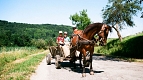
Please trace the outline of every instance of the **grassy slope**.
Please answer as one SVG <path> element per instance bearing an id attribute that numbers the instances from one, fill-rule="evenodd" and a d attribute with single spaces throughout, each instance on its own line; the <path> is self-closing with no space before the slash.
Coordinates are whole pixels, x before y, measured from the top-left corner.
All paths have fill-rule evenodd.
<path id="1" fill-rule="evenodd" d="M 109 55 L 121 56 L 125 57 L 134 58 L 143 58 L 143 33 L 141 33 L 139 34 L 130 36 L 123 38 L 123 41 L 121 42 L 120 43 L 119 39 L 114 39 L 109 41 L 106 46 L 101 47 L 97 48 L 99 50 L 96 50 L 98 54 L 99 53 L 103 53 Z"/>
<path id="2" fill-rule="evenodd" d="M 1 62 L 0 65 L 1 63 L 0 70 L 0 80 L 28 80 L 30 76 L 30 74 L 34 72 L 36 67 L 41 61 L 45 56 L 45 55 L 47 52 L 48 51 L 40 50 L 39 50 L 35 48 L 15 48 L 17 49 L 13 49 L 5 52 L 4 49 L 0 54 L 0 58 Z"/>

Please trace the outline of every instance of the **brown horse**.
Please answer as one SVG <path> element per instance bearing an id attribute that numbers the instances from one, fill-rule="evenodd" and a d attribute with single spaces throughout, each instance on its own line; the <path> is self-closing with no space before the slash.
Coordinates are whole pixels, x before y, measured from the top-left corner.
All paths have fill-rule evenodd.
<path id="1" fill-rule="evenodd" d="M 108 24 L 107 27 L 106 26 L 104 31 L 100 31 L 97 35 L 98 35 L 98 39 L 95 40 L 98 41 L 99 41 L 99 45 L 102 46 L 106 45 L 107 41 L 107 36 L 108 38 L 109 31 L 112 32 L 112 29 Z"/>
<path id="2" fill-rule="evenodd" d="M 94 40 L 94 35 L 100 33 L 100 31 L 104 31 L 107 26 L 106 24 L 100 23 L 95 23 L 88 25 L 83 31 L 79 30 L 72 32 L 74 33 L 74 37 L 73 35 L 71 42 L 72 48 L 73 48 L 75 49 L 73 53 L 72 52 L 72 56 L 75 62 L 76 60 L 75 54 L 76 50 L 80 51 L 80 56 L 79 54 L 80 62 L 80 67 L 82 67 L 83 70 L 82 75 L 84 77 L 86 76 L 85 72 L 85 68 L 87 65 L 86 66 L 87 61 L 89 61 L 90 65 L 90 74 L 93 75 L 94 75 L 94 72 L 92 66 L 92 57 L 94 50 L 94 46 L 95 44 L 93 38 Z M 82 56 L 83 58 L 83 66 L 81 66 L 81 60 Z M 88 59 L 89 59 L 89 60 L 86 59 L 87 55 L 90 55 Z"/>

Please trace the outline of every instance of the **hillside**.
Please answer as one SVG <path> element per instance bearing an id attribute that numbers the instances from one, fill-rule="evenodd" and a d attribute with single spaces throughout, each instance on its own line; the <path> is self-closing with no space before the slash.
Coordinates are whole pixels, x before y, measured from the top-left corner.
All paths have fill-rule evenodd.
<path id="1" fill-rule="evenodd" d="M 128 36 L 122 39 L 124 40 L 121 42 L 120 43 L 119 39 L 114 39 L 109 41 L 106 46 L 100 47 L 97 52 L 99 53 L 103 53 L 109 55 L 121 56 L 125 57 L 136 58 L 142 58 L 143 60 L 143 32 L 141 33 L 139 33 L 135 35 Z"/>
<path id="2" fill-rule="evenodd" d="M 66 31 L 70 34 L 72 33 L 72 29 L 71 26 L 62 25 L 50 24 L 32 24 L 22 23 L 10 22 L 2 20 L 0 20 L 0 47 L 3 46 L 27 46 L 31 45 L 30 43 L 32 39 L 36 39 L 51 40 L 51 38 L 54 42 L 57 35 L 58 37 L 58 32 L 59 30 Z"/>

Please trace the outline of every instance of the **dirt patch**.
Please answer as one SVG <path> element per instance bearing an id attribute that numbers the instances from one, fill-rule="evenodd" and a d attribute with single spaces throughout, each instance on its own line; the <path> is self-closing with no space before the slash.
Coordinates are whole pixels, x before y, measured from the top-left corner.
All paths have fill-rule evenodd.
<path id="1" fill-rule="evenodd" d="M 30 55 L 24 58 L 18 59 L 12 62 L 14 64 L 20 63 L 26 61 L 29 57 L 34 56 L 40 54 L 47 53 L 48 51 L 49 50 L 45 50 L 45 51 L 38 53 Z"/>
<path id="2" fill-rule="evenodd" d="M 21 59 L 19 59 L 12 62 L 14 64 L 20 63 L 28 59 L 23 58 Z"/>

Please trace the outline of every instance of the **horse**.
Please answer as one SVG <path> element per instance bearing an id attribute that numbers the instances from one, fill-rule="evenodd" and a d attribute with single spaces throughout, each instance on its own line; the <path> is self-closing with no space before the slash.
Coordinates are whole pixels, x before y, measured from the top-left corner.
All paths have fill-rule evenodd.
<path id="1" fill-rule="evenodd" d="M 90 68 L 90 75 L 94 75 L 94 73 L 92 65 L 92 57 L 94 50 L 95 41 L 92 39 L 94 39 L 94 35 L 100 33 L 102 31 L 104 31 L 107 26 L 106 24 L 102 23 L 92 23 L 94 24 L 89 24 L 83 31 L 79 30 L 81 31 L 78 30 L 73 32 L 74 34 L 71 40 L 71 42 L 72 48 L 76 49 L 72 52 L 72 56 L 74 63 L 74 67 L 76 67 L 75 64 L 76 58 L 75 54 L 76 50 L 80 52 L 79 57 L 80 62 L 80 66 L 82 69 L 82 77 L 85 77 L 86 76 L 85 72 L 85 68 L 87 65 L 86 66 L 87 60 L 88 62 L 89 60 Z M 81 63 L 82 57 L 83 59 L 83 66 Z M 88 60 L 86 58 L 88 54 L 89 56 Z"/>
<path id="2" fill-rule="evenodd" d="M 107 27 L 106 26 L 104 31 L 100 31 L 97 35 L 98 37 L 98 39 L 96 39 L 97 43 L 99 40 L 99 45 L 102 46 L 106 45 L 107 41 L 107 36 L 108 38 L 109 31 L 112 32 L 112 29 L 108 24 Z"/>

